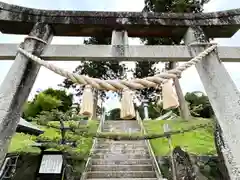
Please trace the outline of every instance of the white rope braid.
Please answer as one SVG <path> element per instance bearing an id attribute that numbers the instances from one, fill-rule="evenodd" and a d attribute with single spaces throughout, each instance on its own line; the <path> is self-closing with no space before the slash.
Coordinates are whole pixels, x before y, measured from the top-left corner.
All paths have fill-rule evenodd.
<path id="1" fill-rule="evenodd" d="M 40 42 L 44 44 L 49 44 L 47 42 L 37 37 L 33 36 L 28 36 L 24 38 L 24 41 L 28 39 L 32 39 Z"/>
<path id="2" fill-rule="evenodd" d="M 141 79 L 125 80 L 103 80 L 82 75 L 80 75 L 76 73 L 72 73 L 58 67 L 52 64 L 45 61 L 38 57 L 33 55 L 30 53 L 19 47 L 18 49 L 20 53 L 21 53 L 30 59 L 34 61 L 48 69 L 58 74 L 71 80 L 75 83 L 86 85 L 88 84 L 97 89 L 106 90 L 117 91 L 125 89 L 123 88 L 136 89 L 142 89 L 146 88 L 153 87 L 157 88 L 160 84 L 165 82 L 173 78 L 177 78 L 181 75 L 183 71 L 199 62 L 200 61 L 206 56 L 214 50 L 217 46 L 218 45 L 214 44 L 206 49 L 195 57 L 193 58 L 189 61 L 173 69 L 157 75 Z"/>

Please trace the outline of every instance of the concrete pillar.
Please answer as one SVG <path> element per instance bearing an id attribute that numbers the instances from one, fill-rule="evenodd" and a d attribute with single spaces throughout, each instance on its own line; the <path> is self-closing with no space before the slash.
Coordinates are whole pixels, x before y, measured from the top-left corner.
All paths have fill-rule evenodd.
<path id="1" fill-rule="evenodd" d="M 5 78 L 0 87 L 0 167 L 3 162 L 6 154 L 8 150 L 9 143 L 12 137 L 16 130 L 17 125 L 19 121 L 23 105 L 27 99 L 34 83 L 40 68 L 40 65 L 30 60 L 20 53 L 17 53 L 15 60 L 8 73 Z M 49 25 L 41 23 L 36 23 L 33 28 L 29 35 L 35 37 L 37 37 L 47 42 L 51 41 L 53 34 L 52 28 Z M 33 39 L 26 39 L 21 45 L 22 48 L 38 56 L 42 54 L 46 47 L 46 44 Z"/>
<path id="2" fill-rule="evenodd" d="M 180 106 L 180 114 L 182 118 L 182 119 L 187 120 L 189 120 L 191 116 L 190 113 L 188 106 L 182 91 L 179 80 L 180 79 L 176 78 L 174 80 L 174 84 L 178 98 Z M 169 67 L 172 69 L 176 68 L 177 64 L 176 62 L 171 62 L 171 66 L 173 67 Z"/>
<path id="3" fill-rule="evenodd" d="M 226 147 L 228 147 L 224 153 L 228 158 L 227 160 L 229 164 L 227 168 L 229 172 L 231 179 L 239 179 L 240 175 L 240 155 L 239 151 L 240 147 L 240 133 L 239 129 L 240 125 L 240 94 L 237 88 L 224 66 L 218 58 L 217 51 L 215 51 L 205 58 L 199 63 L 195 66 L 198 72 L 204 87 L 206 91 L 218 122 L 222 130 L 223 134 L 223 138 L 226 143 Z M 186 44 L 203 42 L 208 42 L 204 34 L 203 30 L 199 27 L 193 27 L 189 28 L 184 38 Z M 192 46 L 188 48 L 194 57 L 205 49 L 205 47 L 201 45 L 198 46 Z"/>
<path id="4" fill-rule="evenodd" d="M 148 102 L 150 102 L 146 99 L 145 99 L 141 102 L 143 103 L 144 113 L 144 120 L 148 120 L 149 119 L 148 106 Z"/>

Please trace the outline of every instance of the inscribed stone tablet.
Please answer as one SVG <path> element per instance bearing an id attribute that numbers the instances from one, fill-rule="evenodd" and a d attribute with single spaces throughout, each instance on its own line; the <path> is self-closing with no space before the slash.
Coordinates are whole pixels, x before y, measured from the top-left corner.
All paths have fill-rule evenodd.
<path id="1" fill-rule="evenodd" d="M 43 155 L 39 171 L 39 173 L 44 174 L 60 174 L 61 172 L 63 162 L 63 158 L 62 155 L 55 155 L 51 154 L 53 155 Z"/>

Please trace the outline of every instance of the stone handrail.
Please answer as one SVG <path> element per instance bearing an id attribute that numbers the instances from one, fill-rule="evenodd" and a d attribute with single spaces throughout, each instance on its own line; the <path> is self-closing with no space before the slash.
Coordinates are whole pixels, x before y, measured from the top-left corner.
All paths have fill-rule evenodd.
<path id="1" fill-rule="evenodd" d="M 13 155 L 15 156 L 7 156 L 5 159 L 4 163 L 3 163 L 1 167 L 0 165 L 0 180 L 9 179 L 14 175 L 16 170 L 17 162 L 19 156 L 17 155 Z"/>
<path id="2" fill-rule="evenodd" d="M 162 174 L 157 161 L 155 155 L 153 151 L 150 143 L 148 139 L 146 140 L 145 141 L 145 142 L 148 148 L 148 150 L 150 154 L 151 158 L 153 162 L 153 166 L 155 170 L 158 180 L 159 180 L 163 179 Z M 138 111 L 136 111 L 136 119 L 139 125 L 140 125 L 141 131 L 144 135 L 145 134 L 147 133 L 144 126 Z"/>
<path id="3" fill-rule="evenodd" d="M 12 159 L 9 157 L 7 157 L 4 162 L 2 166 L 1 165 L 0 174 L 0 180 L 4 179 L 3 178 L 3 174 L 4 175 L 8 162 Z"/>
<path id="4" fill-rule="evenodd" d="M 91 158 L 94 149 L 96 148 L 97 142 L 97 138 L 94 138 L 92 147 L 87 161 L 85 167 L 84 172 L 83 172 L 80 180 L 84 180 L 86 179 L 87 171 L 88 171 L 90 166 L 91 166 L 92 160 L 92 156 Z M 100 121 L 97 132 L 98 133 L 102 132 L 104 123 L 105 121 L 105 113 L 103 109 L 101 120 L 100 118 Z"/>
<path id="5" fill-rule="evenodd" d="M 144 37 L 148 36 L 159 37 L 175 37 L 181 39 L 189 26 L 201 26 L 209 38 L 218 37 L 231 37 L 240 27 L 240 9 L 207 13 L 157 13 L 135 12 L 108 12 L 86 11 L 67 11 L 36 9 L 18 6 L 0 2 L 0 19 L 1 25 L 0 30 L 2 33 L 17 34 L 28 34 L 31 30 L 32 26 L 37 22 L 43 22 L 52 25 L 55 31 L 55 35 L 60 36 L 95 36 L 100 33 L 105 36 L 112 36 L 112 31 L 118 29 L 127 30 L 130 37 Z"/>

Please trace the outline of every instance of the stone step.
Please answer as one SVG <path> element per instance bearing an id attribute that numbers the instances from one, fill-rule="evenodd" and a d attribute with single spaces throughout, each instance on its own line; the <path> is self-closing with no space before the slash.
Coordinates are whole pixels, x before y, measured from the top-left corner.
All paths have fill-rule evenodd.
<path id="1" fill-rule="evenodd" d="M 123 127 L 140 127 L 140 125 L 136 123 L 120 123 L 116 122 L 112 123 L 107 123 L 105 122 L 103 126 L 103 127 L 107 126 L 120 127 L 120 126 Z"/>
<path id="2" fill-rule="evenodd" d="M 147 164 L 152 165 L 152 160 L 150 159 L 126 159 L 128 160 L 122 159 L 113 160 L 109 159 L 94 159 L 96 158 L 92 159 L 92 165 L 145 165 Z"/>
<path id="3" fill-rule="evenodd" d="M 144 151 L 148 151 L 148 148 L 145 146 L 146 147 L 142 146 L 135 146 L 137 147 L 131 146 L 127 146 L 121 145 L 123 146 L 118 145 L 114 145 L 102 146 L 98 145 L 97 144 L 96 149 L 107 149 L 122 150 L 135 150 Z"/>
<path id="4" fill-rule="evenodd" d="M 139 133 L 140 131 L 140 129 L 134 128 L 135 129 L 131 128 L 125 128 L 120 127 L 116 128 L 112 129 L 114 128 L 103 128 L 103 132 L 108 132 L 123 133 L 130 133 L 128 132 L 135 133 Z"/>
<path id="5" fill-rule="evenodd" d="M 104 139 L 100 139 L 96 142 L 99 144 L 118 144 L 133 145 L 146 145 L 145 141 L 144 140 L 132 141 L 131 140 L 127 141 L 126 140 L 120 141 L 108 140 Z"/>
<path id="6" fill-rule="evenodd" d="M 153 171 L 93 171 L 91 172 L 87 172 L 87 177 L 90 178 L 156 178 L 156 173 Z"/>
<path id="7" fill-rule="evenodd" d="M 117 123 L 113 124 L 109 123 L 111 124 L 107 123 L 106 125 L 106 123 L 102 126 L 104 127 L 108 126 L 117 127 L 135 127 L 139 128 L 141 126 L 135 123 Z"/>
<path id="8" fill-rule="evenodd" d="M 141 126 L 137 123 L 129 122 L 124 122 L 122 123 L 118 122 L 114 121 L 116 122 L 110 122 L 112 123 L 108 122 L 106 123 L 105 121 L 104 126 L 114 126 L 114 127 L 118 126 L 133 127 L 139 127 Z"/>
<path id="9" fill-rule="evenodd" d="M 107 159 L 105 158 L 113 160 L 118 159 L 142 159 L 142 158 L 146 159 L 150 159 L 150 155 L 148 154 L 144 155 L 140 154 L 123 154 L 125 155 L 110 153 L 96 153 L 98 154 L 94 154 L 93 153 L 92 158 L 99 159 Z"/>
<path id="10" fill-rule="evenodd" d="M 102 126 L 104 127 L 108 126 L 117 127 L 135 127 L 139 128 L 141 126 L 135 123 L 114 123 L 116 124 L 112 123 L 114 124 L 108 123 L 106 123 Z"/>
<path id="11" fill-rule="evenodd" d="M 133 149 L 137 149 L 148 150 L 148 149 L 145 143 L 143 144 L 123 144 L 119 142 L 120 143 L 100 143 L 96 145 L 96 148 L 100 148 L 98 149 L 102 148 L 104 149 L 111 148 L 113 146 L 120 148 Z"/>
<path id="12" fill-rule="evenodd" d="M 93 153 L 110 153 L 117 154 L 122 155 L 120 154 L 125 155 L 129 153 L 132 154 L 137 154 L 148 155 L 149 153 L 148 151 L 144 151 L 140 149 L 120 149 L 113 147 L 114 148 L 104 149 L 95 149 L 94 148 Z"/>
<path id="13" fill-rule="evenodd" d="M 152 165 L 93 165 L 90 170 L 91 171 L 153 171 L 153 169 Z"/>
<path id="14" fill-rule="evenodd" d="M 104 133 L 109 133 L 110 132 L 116 134 L 114 133 L 122 135 L 125 134 L 127 134 L 128 133 L 129 135 L 129 132 L 134 135 L 143 135 L 138 133 L 141 131 L 137 130 L 131 131 L 133 130 L 129 131 L 131 130 L 116 129 L 112 130 L 108 129 L 104 129 L 103 132 Z"/>
<path id="15" fill-rule="evenodd" d="M 105 127 L 111 127 L 118 128 L 116 127 L 130 128 L 140 128 L 140 125 L 139 125 L 135 123 L 114 123 L 112 124 L 106 123 L 102 126 Z"/>
<path id="16" fill-rule="evenodd" d="M 128 124 L 137 124 L 139 123 L 135 120 L 108 120 L 104 121 L 104 124 L 114 124 L 112 125 L 117 124 L 125 124 L 123 123 Z"/>
<path id="17" fill-rule="evenodd" d="M 130 134 L 137 135 L 143 135 L 138 133 L 140 132 L 138 131 L 134 131 L 130 130 L 132 131 L 128 130 L 116 129 L 112 130 L 104 130 L 101 132 L 105 133 L 109 133 L 110 132 L 116 134 L 124 135 L 125 134 L 129 134 L 130 131 L 132 133 Z"/>
<path id="18" fill-rule="evenodd" d="M 108 179 L 104 178 L 88 178 L 88 180 L 159 180 L 156 178 L 106 178 Z M 167 179 L 163 179 L 161 180 L 165 180 Z"/>
<path id="19" fill-rule="evenodd" d="M 134 126 L 124 125 L 125 126 L 121 125 L 114 125 L 116 126 L 112 125 L 105 125 L 104 124 L 103 129 L 111 129 L 109 128 L 117 129 L 121 129 L 126 130 L 131 129 L 136 130 L 134 129 L 139 130 L 142 129 L 138 126 Z"/>
<path id="20" fill-rule="evenodd" d="M 121 126 L 114 126 L 108 125 L 110 126 L 105 126 L 104 125 L 103 130 L 116 129 L 120 129 L 126 131 L 124 130 L 129 130 L 130 132 L 130 130 L 134 131 L 138 130 L 136 131 L 140 131 L 142 129 L 140 127 L 136 127 L 128 126 L 129 127 Z"/>
<path id="21" fill-rule="evenodd" d="M 109 126 L 116 127 L 129 127 L 140 128 L 140 125 L 139 125 L 135 123 L 120 123 L 110 124 L 112 123 L 108 124 L 110 123 L 106 123 L 102 126 L 105 127 L 111 127 Z"/>

